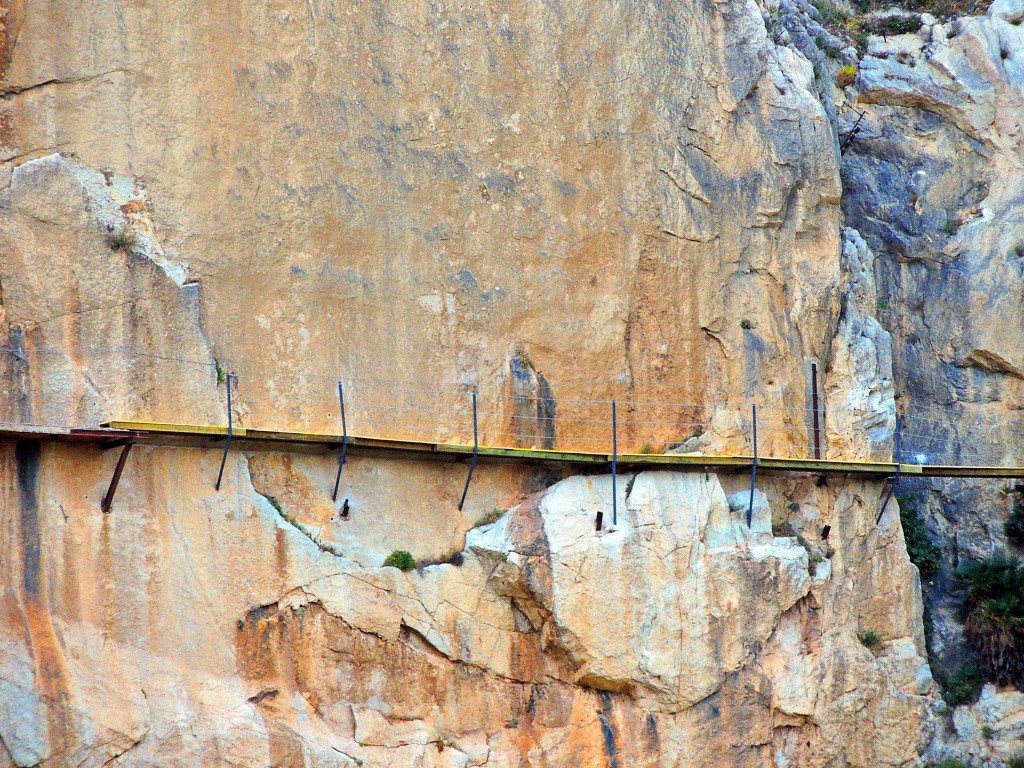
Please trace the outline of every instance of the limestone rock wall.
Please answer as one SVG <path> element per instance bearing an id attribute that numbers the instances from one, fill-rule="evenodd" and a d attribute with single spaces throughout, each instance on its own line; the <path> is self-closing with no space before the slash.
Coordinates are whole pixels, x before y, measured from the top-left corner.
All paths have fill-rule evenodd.
<path id="1" fill-rule="evenodd" d="M 880 321 L 892 337 L 894 379 L 899 411 L 905 412 L 905 455 L 909 460 L 977 464 L 1020 463 L 1020 293 L 1024 206 L 1020 117 L 1024 104 L 1024 4 L 999 0 L 981 17 L 941 21 L 927 15 L 917 34 L 871 38 L 854 83 L 841 95 L 840 134 L 850 131 L 861 109 L 866 116 L 842 160 L 845 223 L 857 229 L 873 253 Z M 944 566 L 925 588 L 934 623 L 931 641 L 938 662 L 954 671 L 961 665 L 960 598 L 948 576 L 965 560 L 1015 554 L 1004 537 L 1004 520 L 1019 498 L 1011 482 L 910 481 L 903 486 L 924 514 L 932 540 L 942 548 Z M 971 765 L 998 765 L 1020 751 L 1021 719 L 1019 692 L 987 688 L 977 706 L 959 708 L 937 742 L 935 757 L 954 756 Z"/>
<path id="2" fill-rule="evenodd" d="M 841 235 L 839 157 L 827 99 L 807 57 L 767 35 L 773 4 L 739 0 L 621 5 L 518 3 L 72 3 L 0 2 L 0 381 L 0 421 L 84 425 L 110 418 L 224 423 L 224 373 L 239 372 L 235 417 L 246 426 L 337 430 L 335 382 L 340 375 L 460 393 L 460 424 L 433 423 L 410 407 L 389 426 L 441 438 L 465 429 L 465 392 L 517 397 L 518 406 L 484 415 L 484 430 L 507 429 L 528 445 L 556 446 L 590 417 L 583 402 L 606 398 L 700 404 L 768 399 L 786 409 L 778 448 L 807 450 L 808 360 L 821 363 L 829 457 L 862 457 L 887 448 L 893 422 L 889 338 L 873 319 L 892 281 L 871 278 L 870 253 L 885 253 L 867 227 Z M 215 452 L 135 448 L 111 515 L 96 510 L 115 457 L 92 448 L 0 444 L 0 765 L 914 766 L 937 728 L 935 691 L 924 659 L 920 591 L 892 507 L 877 528 L 878 483 L 761 478 L 753 531 L 745 529 L 745 478 L 648 473 L 622 479 L 615 531 L 594 531 L 597 511 L 608 517 L 609 478 L 482 466 L 464 514 L 455 511 L 465 468 L 351 460 L 338 504 L 329 503 L 335 463 L 322 457 L 231 455 L 224 490 L 214 494 Z M 626 429 L 623 440 L 660 446 L 735 441 L 738 424 L 727 415 L 712 424 Z M 431 564 L 407 574 L 380 565 L 394 548 Z M 882 639 L 872 651 L 857 638 L 865 631 Z"/>
<path id="3" fill-rule="evenodd" d="M 923 654 L 918 585 L 894 517 L 874 527 L 879 484 L 857 483 L 834 489 L 807 482 L 766 482 L 749 532 L 743 508 L 732 508 L 716 476 L 654 472 L 623 478 L 615 529 L 594 533 L 594 513 L 608 505 L 609 476 L 567 478 L 485 526 L 465 530 L 460 560 L 403 573 L 323 551 L 254 489 L 245 457 L 235 460 L 224 495 L 187 479 L 209 470 L 216 457 L 194 450 L 148 449 L 115 513 L 102 515 L 57 468 L 77 459 L 72 448 L 22 446 L 4 448 L 3 508 L 20 512 L 6 519 L 0 544 L 4 588 L 0 642 L 0 760 L 6 765 L 426 765 L 899 766 L 913 763 L 933 726 L 934 688 Z M 438 511 L 409 511 L 427 531 L 441 522 Z M 789 523 L 793 537 L 772 536 L 772 515 Z M 857 639 L 869 628 L 883 640 L 873 653 Z M 101 475 L 102 461 L 83 462 L 81 481 Z M 431 536 L 408 541 L 414 551 Z"/>
<path id="4" fill-rule="evenodd" d="M 617 397 L 672 402 L 747 402 L 761 389 L 802 408 L 807 398 L 803 358 L 824 356 L 834 328 L 839 280 L 839 179 L 833 135 L 806 59 L 768 40 L 760 9 L 750 0 L 705 5 L 644 3 L 628 7 L 377 3 L 350 5 L 320 1 L 259 4 L 4 3 L 7 58 L 1 65 L 0 142 L 5 228 L 3 281 L 7 326 L 41 348 L 66 346 L 47 321 L 76 296 L 98 325 L 117 326 L 136 314 L 169 312 L 144 285 L 50 286 L 51 313 L 30 299 L 30 264 L 98 276 L 86 263 L 127 270 L 135 257 L 165 272 L 194 305 L 208 349 L 173 355 L 255 375 L 340 374 L 420 383 L 477 384 L 485 394 L 503 389 L 510 355 L 523 350 L 558 398 Z M 241 382 L 250 425 L 336 427 L 332 382 Z M 43 193 L 66 175 L 108 179 L 102 211 L 90 191 Z M 210 370 L 165 360 L 162 378 L 180 389 Z M 110 252 L 103 239 L 123 226 L 139 233 L 138 253 Z M 77 329 L 71 316 L 65 321 L 84 346 L 108 346 L 107 330 Z M 207 417 L 221 403 L 189 398 L 181 416 Z M 128 395 L 97 386 L 109 410 L 128 410 Z M 77 393 L 68 393 L 64 412 L 95 414 Z M 53 217 L 81 200 L 71 229 Z M 154 339 L 131 338 L 144 353 L 164 350 Z M 65 242 L 47 244 L 59 227 Z M 146 222 L 125 207 L 131 198 Z"/>

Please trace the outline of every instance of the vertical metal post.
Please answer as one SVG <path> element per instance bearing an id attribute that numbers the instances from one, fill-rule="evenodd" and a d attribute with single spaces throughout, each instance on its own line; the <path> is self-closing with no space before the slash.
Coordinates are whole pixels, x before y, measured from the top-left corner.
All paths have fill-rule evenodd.
<path id="1" fill-rule="evenodd" d="M 752 521 L 754 498 L 755 486 L 757 473 L 758 459 L 757 420 L 757 408 L 756 404 L 752 404 L 752 421 L 753 443 L 753 460 L 751 476 L 749 503 L 747 519 L 748 525 L 748 529 L 752 527 Z"/>
<path id="2" fill-rule="evenodd" d="M 342 471 L 346 458 L 348 440 L 346 414 L 344 394 L 342 381 L 338 380 L 338 390 L 343 432 L 341 450 L 337 472 L 336 479 L 332 496 L 332 501 L 336 502 L 339 488 Z"/>
<path id="3" fill-rule="evenodd" d="M 899 485 L 901 476 L 901 468 L 902 440 L 901 435 L 902 419 L 902 415 L 897 415 L 896 419 L 894 453 L 893 459 L 896 464 L 896 473 L 891 484 L 879 513 L 876 519 L 876 526 L 878 525 L 895 490 L 895 488 Z"/>
<path id="4" fill-rule="evenodd" d="M 613 441 L 612 464 L 612 485 L 613 507 L 613 525 L 617 525 L 617 421 L 616 400 L 611 402 L 612 408 L 612 433 Z"/>
<path id="5" fill-rule="evenodd" d="M 462 497 L 458 506 L 459 511 L 462 511 L 465 503 L 477 460 L 479 448 L 478 433 L 477 392 L 474 390 L 472 394 L 473 418 L 473 432 L 474 444 L 472 457 L 466 483 Z"/>
<path id="6" fill-rule="evenodd" d="M 236 377 L 234 373 L 228 373 L 226 378 L 227 396 L 228 428 L 228 433 L 216 484 L 215 489 L 219 492 L 233 433 L 232 383 L 232 379 Z"/>
<path id="7" fill-rule="evenodd" d="M 820 421 L 819 406 L 818 375 L 817 363 L 811 363 L 811 371 L 813 422 L 813 443 L 814 459 L 821 459 Z"/>

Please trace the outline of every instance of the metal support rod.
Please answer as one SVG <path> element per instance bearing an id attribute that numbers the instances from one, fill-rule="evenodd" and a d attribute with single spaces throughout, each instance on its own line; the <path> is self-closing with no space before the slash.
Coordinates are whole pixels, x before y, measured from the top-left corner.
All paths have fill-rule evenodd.
<path id="1" fill-rule="evenodd" d="M 755 486 L 757 474 L 758 460 L 757 421 L 757 406 L 753 403 L 752 410 L 753 457 L 748 512 L 747 519 L 748 529 L 752 527 L 752 522 L 754 498 Z"/>
<path id="2" fill-rule="evenodd" d="M 617 420 L 616 401 L 613 400 L 611 404 L 612 408 L 612 427 L 613 447 L 611 468 L 612 474 L 613 526 L 617 524 Z"/>
<path id="3" fill-rule="evenodd" d="M 865 112 L 860 112 L 858 118 L 850 132 L 842 143 L 840 149 L 840 154 L 844 155 L 847 148 L 858 134 L 860 129 L 860 125 L 866 114 Z"/>
<path id="4" fill-rule="evenodd" d="M 348 439 L 343 383 L 339 379 L 338 384 L 338 390 L 343 432 L 341 450 L 335 483 L 331 500 L 336 502 L 343 468 L 346 458 Z"/>
<path id="5" fill-rule="evenodd" d="M 128 441 L 124 444 L 118 459 L 114 472 L 107 490 L 101 502 L 101 510 L 104 514 L 109 512 L 130 451 L 134 443 L 133 441 Z"/>
<path id="6" fill-rule="evenodd" d="M 217 479 L 215 486 L 215 490 L 219 492 L 233 433 L 232 383 L 232 379 L 236 377 L 234 373 L 228 373 L 226 377 L 227 395 L 228 429 L 228 433 Z"/>
<path id="7" fill-rule="evenodd" d="M 820 418 L 819 407 L 818 374 L 817 363 L 811 363 L 812 404 L 813 414 L 813 443 L 814 459 L 821 459 Z"/>
<path id="8" fill-rule="evenodd" d="M 876 526 L 879 524 L 888 504 L 900 482 L 901 474 L 901 445 L 902 441 L 901 437 L 902 415 L 897 415 L 896 419 L 895 434 L 894 459 L 896 466 L 896 473 L 887 493 L 880 511 L 876 519 Z"/>
<path id="9" fill-rule="evenodd" d="M 476 464 L 479 450 L 478 430 L 477 394 L 475 390 L 472 394 L 473 416 L 473 436 L 474 440 L 473 451 L 468 475 L 462 497 L 458 506 L 459 511 L 462 511 L 464 506 Z"/>

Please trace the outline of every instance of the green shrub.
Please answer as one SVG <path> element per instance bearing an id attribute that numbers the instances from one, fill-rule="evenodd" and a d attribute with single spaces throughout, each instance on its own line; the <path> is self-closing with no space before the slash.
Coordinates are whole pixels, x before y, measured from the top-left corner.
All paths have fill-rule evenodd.
<path id="1" fill-rule="evenodd" d="M 966 764 L 961 760 L 954 758 L 947 758 L 938 764 L 937 768 L 967 768 Z"/>
<path id="2" fill-rule="evenodd" d="M 1007 768 L 1024 768 L 1024 753 L 1019 753 L 1011 758 L 1007 761 Z"/>
<path id="3" fill-rule="evenodd" d="M 1024 505 L 1017 500 L 1005 524 L 1005 532 L 1008 542 L 1014 546 L 1019 547 L 1024 547 Z"/>
<path id="4" fill-rule="evenodd" d="M 967 564 L 954 573 L 954 579 L 967 590 L 964 606 L 964 625 L 965 637 L 979 656 L 990 680 L 1002 685 L 1013 685 L 1024 689 L 1024 567 L 1018 558 L 995 558 Z"/>
<path id="5" fill-rule="evenodd" d="M 395 550 L 384 560 L 384 567 L 395 567 L 402 571 L 410 571 L 416 568 L 417 562 L 409 552 L 402 550 Z"/>
<path id="6" fill-rule="evenodd" d="M 954 707 L 973 703 L 978 697 L 985 681 L 984 673 L 979 666 L 972 662 L 963 664 L 952 671 L 938 669 L 936 677 L 944 700 L 950 707 Z"/>
<path id="7" fill-rule="evenodd" d="M 745 330 L 753 329 L 753 323 L 748 319 L 745 318 L 740 320 L 740 327 Z"/>
<path id="8" fill-rule="evenodd" d="M 136 245 L 136 238 L 133 232 L 126 227 L 121 227 L 114 231 L 109 238 L 109 244 L 111 249 L 115 251 L 129 251 Z"/>
<path id="9" fill-rule="evenodd" d="M 877 652 L 881 649 L 883 644 L 881 638 L 877 633 L 871 630 L 868 630 L 857 634 L 860 643 L 873 652 Z"/>
<path id="10" fill-rule="evenodd" d="M 900 509 L 900 517 L 909 558 L 918 568 L 923 579 L 929 579 L 938 572 L 941 562 L 941 550 L 928 539 L 924 521 L 916 505 L 910 497 L 901 496 L 897 498 Z"/>
<path id="11" fill-rule="evenodd" d="M 878 34 L 887 35 L 895 35 L 915 33 L 919 31 L 923 24 L 920 18 L 915 16 L 890 16 L 875 21 L 874 28 Z"/>
<path id="12" fill-rule="evenodd" d="M 646 455 L 651 454 L 654 452 L 653 446 L 650 442 L 646 442 L 639 448 L 638 453 Z"/>

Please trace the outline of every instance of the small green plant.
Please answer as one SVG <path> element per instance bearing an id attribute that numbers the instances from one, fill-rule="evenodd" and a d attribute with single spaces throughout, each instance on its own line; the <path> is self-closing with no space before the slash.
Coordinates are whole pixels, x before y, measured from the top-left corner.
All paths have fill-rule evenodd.
<path id="1" fill-rule="evenodd" d="M 928 539 L 924 520 L 913 499 L 908 496 L 899 496 L 897 500 L 900 510 L 900 517 L 909 558 L 918 568 L 923 579 L 929 579 L 937 573 L 941 564 L 941 550 Z"/>
<path id="2" fill-rule="evenodd" d="M 861 644 L 873 652 L 876 653 L 881 650 L 883 643 L 879 635 L 872 630 L 869 630 L 858 633 L 858 638 Z"/>
<path id="3" fill-rule="evenodd" d="M 1011 757 L 1007 762 L 1007 768 L 1024 768 L 1024 753 L 1019 753 Z"/>
<path id="4" fill-rule="evenodd" d="M 749 330 L 753 328 L 752 322 L 748 319 L 745 318 L 740 320 L 740 327 L 745 330 Z"/>
<path id="5" fill-rule="evenodd" d="M 955 216 L 950 216 L 948 213 L 946 220 L 940 230 L 947 236 L 953 236 L 957 231 L 958 227 L 958 223 Z"/>
<path id="6" fill-rule="evenodd" d="M 273 508 L 281 515 L 287 519 L 289 516 L 285 513 L 281 504 L 276 497 L 271 496 L 267 496 L 266 498 Z"/>
<path id="7" fill-rule="evenodd" d="M 981 731 L 983 738 L 987 740 L 991 740 L 995 733 L 993 728 L 988 724 L 982 726 Z"/>
<path id="8" fill-rule="evenodd" d="M 383 565 L 386 567 L 395 567 L 402 571 L 407 572 L 415 569 L 417 565 L 416 561 L 409 552 L 402 550 L 395 550 L 386 558 Z"/>
<path id="9" fill-rule="evenodd" d="M 923 24 L 920 18 L 916 16 L 897 16 L 893 15 L 880 19 L 875 24 L 875 31 L 883 35 L 893 35 L 910 34 L 918 32 Z"/>
<path id="10" fill-rule="evenodd" d="M 937 768 L 967 768 L 966 764 L 961 760 L 954 758 L 947 758 L 938 764 Z"/>
<path id="11" fill-rule="evenodd" d="M 215 360 L 215 364 L 216 380 L 218 386 L 226 382 L 226 372 L 219 362 Z"/>
<path id="12" fill-rule="evenodd" d="M 841 67 L 837 73 L 835 82 L 838 87 L 844 88 L 854 84 L 858 70 L 857 66 L 852 64 Z"/>
<path id="13" fill-rule="evenodd" d="M 646 442 L 639 448 L 638 453 L 646 455 L 653 453 L 653 447 L 650 442 Z"/>
<path id="14" fill-rule="evenodd" d="M 136 237 L 134 233 L 126 227 L 120 227 L 112 232 L 109 238 L 109 245 L 113 251 L 129 251 L 136 245 Z"/>
<path id="15" fill-rule="evenodd" d="M 936 677 L 943 698 L 948 706 L 955 707 L 972 703 L 977 699 L 985 681 L 984 673 L 977 664 L 970 662 L 961 665 L 952 670 L 938 670 Z"/>
<path id="16" fill-rule="evenodd" d="M 826 558 L 819 550 L 810 550 L 808 554 L 809 571 L 812 575 L 816 572 L 817 566 L 824 562 Z"/>
<path id="17" fill-rule="evenodd" d="M 505 727 L 511 729 L 515 729 L 519 727 L 520 722 L 517 717 L 513 717 L 506 722 Z"/>

